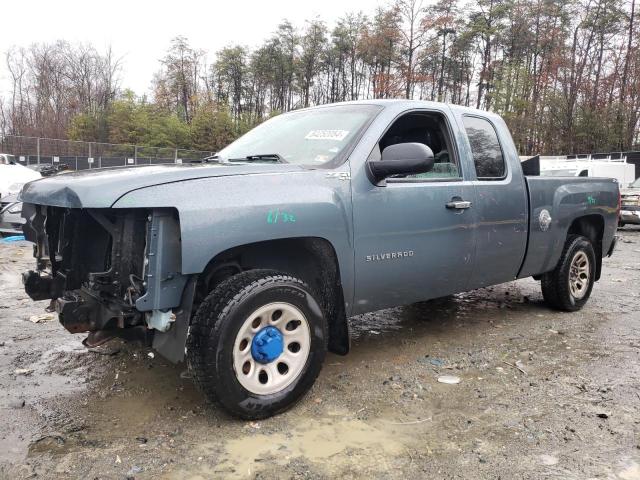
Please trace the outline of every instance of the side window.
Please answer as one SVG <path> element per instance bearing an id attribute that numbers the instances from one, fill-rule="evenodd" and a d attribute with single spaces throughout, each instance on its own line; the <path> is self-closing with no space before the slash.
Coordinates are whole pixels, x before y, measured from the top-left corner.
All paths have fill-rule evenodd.
<path id="1" fill-rule="evenodd" d="M 401 178 L 422 179 L 461 179 L 461 174 L 445 120 L 441 114 L 429 112 L 413 112 L 402 116 L 395 121 L 380 140 L 378 145 L 380 154 L 387 147 L 395 144 L 412 142 L 421 143 L 427 146 L 433 151 L 435 160 L 433 169 L 426 173 L 405 176 Z"/>
<path id="2" fill-rule="evenodd" d="M 499 179 L 505 176 L 505 163 L 501 147 L 495 130 L 491 123 L 484 119 L 476 117 L 466 116 L 463 119 L 464 126 L 468 137 L 471 148 L 477 176 L 481 180 Z"/>

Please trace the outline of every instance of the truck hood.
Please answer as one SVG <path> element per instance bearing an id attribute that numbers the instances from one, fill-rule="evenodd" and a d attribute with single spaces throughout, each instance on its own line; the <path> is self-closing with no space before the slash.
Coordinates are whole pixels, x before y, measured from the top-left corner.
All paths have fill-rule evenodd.
<path id="1" fill-rule="evenodd" d="M 27 183 L 21 191 L 20 200 L 27 203 L 72 208 L 109 208 L 121 197 L 130 191 L 161 184 L 199 179 L 240 175 L 296 172 L 303 171 L 302 167 L 290 164 L 211 164 L 180 164 L 122 167 L 88 170 L 49 177 Z"/>

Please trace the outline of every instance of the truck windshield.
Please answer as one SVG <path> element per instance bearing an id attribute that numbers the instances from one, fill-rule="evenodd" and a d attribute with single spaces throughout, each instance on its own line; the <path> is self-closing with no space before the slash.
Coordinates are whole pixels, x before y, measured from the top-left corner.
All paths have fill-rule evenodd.
<path id="1" fill-rule="evenodd" d="M 368 122 L 380 111 L 381 107 L 374 105 L 365 105 L 361 104 L 314 108 L 285 114 L 273 118 L 253 129 L 216 154 L 222 161 L 235 162 L 272 162 L 290 163 L 308 166 L 320 167 L 343 160 L 342 156 L 348 146 L 355 141 Z"/>

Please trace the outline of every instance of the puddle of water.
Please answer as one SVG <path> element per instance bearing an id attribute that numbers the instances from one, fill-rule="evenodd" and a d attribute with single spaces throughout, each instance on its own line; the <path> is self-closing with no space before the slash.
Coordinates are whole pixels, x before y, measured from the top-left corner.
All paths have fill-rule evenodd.
<path id="1" fill-rule="evenodd" d="M 227 441 L 224 445 L 224 461 L 217 465 L 211 474 L 223 474 L 237 478 L 249 478 L 265 467 L 283 466 L 293 459 L 301 457 L 307 462 L 320 464 L 322 469 L 335 470 L 358 461 L 357 451 L 364 451 L 373 468 L 377 462 L 386 463 L 384 457 L 397 455 L 404 451 L 405 447 L 398 439 L 390 438 L 389 432 L 380 429 L 359 420 L 349 419 L 339 421 L 328 419 L 323 421 L 311 420 L 302 420 L 298 427 L 284 433 L 247 435 Z M 208 451 L 218 449 L 220 445 L 211 443 L 201 446 Z"/>
<path id="2" fill-rule="evenodd" d="M 548 466 L 552 466 L 558 464 L 559 460 L 557 457 L 550 455 L 546 454 L 542 454 L 541 456 L 540 454 L 540 460 L 543 465 Z"/>
<path id="3" fill-rule="evenodd" d="M 47 435 L 36 440 L 30 444 L 29 451 L 29 455 L 46 453 L 57 454 L 64 454 L 69 452 L 69 447 L 62 436 L 56 435 Z"/>
<path id="4" fill-rule="evenodd" d="M 640 465 L 634 461 L 630 461 L 622 470 L 618 472 L 617 476 L 623 480 L 640 480 Z"/>

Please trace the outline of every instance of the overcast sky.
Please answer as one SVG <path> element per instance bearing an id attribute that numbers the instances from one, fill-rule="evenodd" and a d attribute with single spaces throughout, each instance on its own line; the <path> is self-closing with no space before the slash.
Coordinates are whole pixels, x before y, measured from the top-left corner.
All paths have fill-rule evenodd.
<path id="1" fill-rule="evenodd" d="M 273 32 L 281 20 L 288 19 L 298 27 L 303 26 L 305 20 L 319 16 L 331 25 L 339 17 L 348 11 L 362 11 L 367 14 L 373 13 L 378 5 L 385 4 L 384 0 L 324 0 L 311 2 L 303 0 L 230 0 L 219 1 L 171 0 L 105 0 L 101 1 L 73 0 L 35 0 L 27 1 L 1 0 L 0 49 L 1 56 L 0 73 L 1 90 L 6 92 L 8 75 L 4 55 L 12 45 L 27 46 L 35 42 L 46 42 L 62 39 L 74 42 L 89 42 L 102 51 L 111 44 L 115 54 L 123 58 L 122 87 L 133 89 L 138 94 L 148 93 L 153 73 L 158 69 L 158 62 L 168 47 L 171 39 L 178 35 L 186 36 L 193 47 L 206 50 L 210 56 L 219 49 L 234 42 L 251 47 L 256 46 Z"/>

